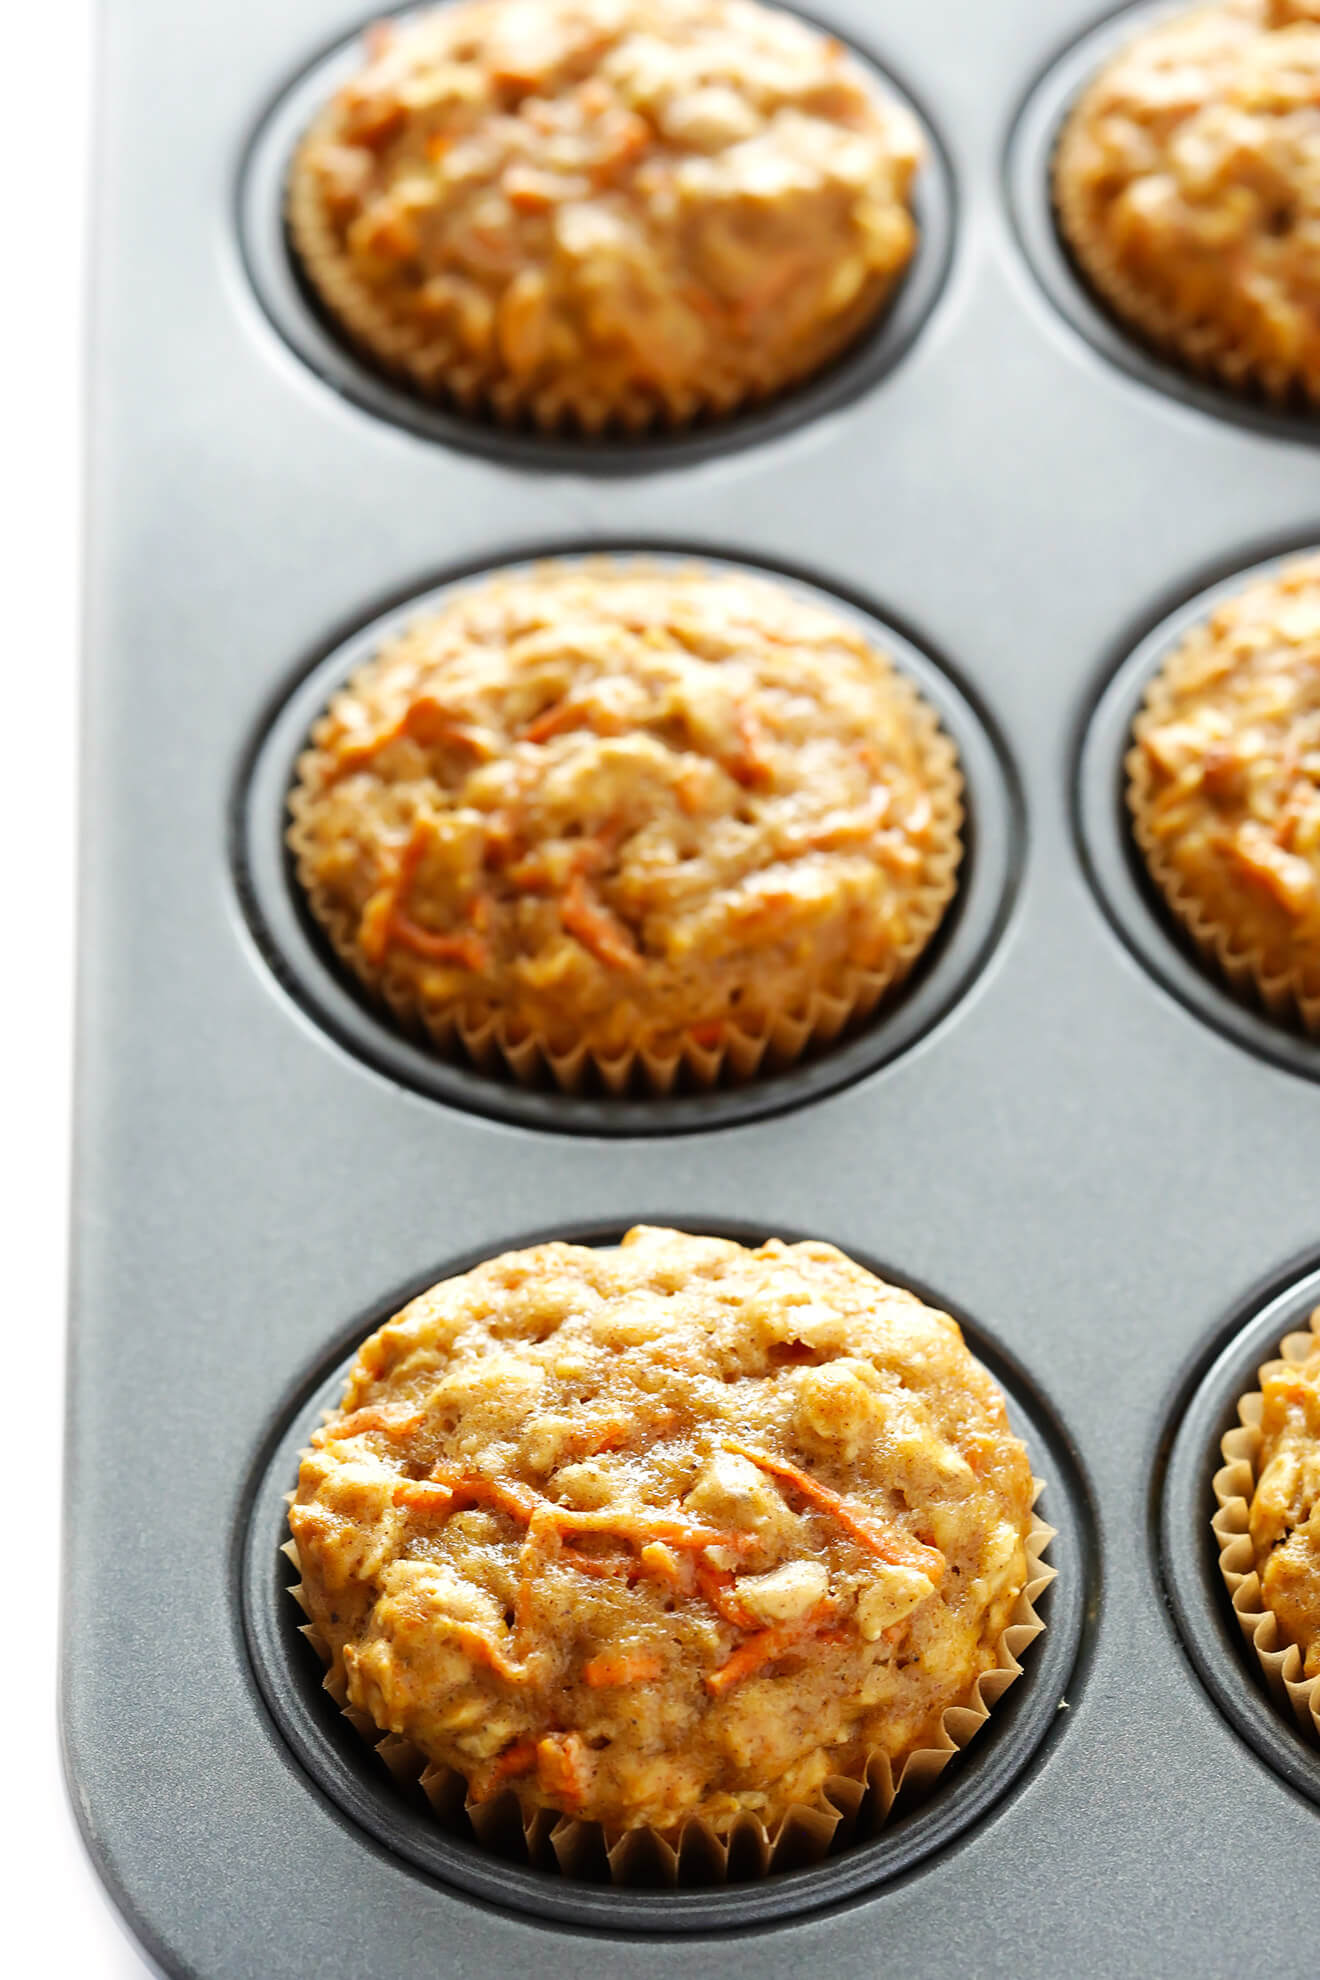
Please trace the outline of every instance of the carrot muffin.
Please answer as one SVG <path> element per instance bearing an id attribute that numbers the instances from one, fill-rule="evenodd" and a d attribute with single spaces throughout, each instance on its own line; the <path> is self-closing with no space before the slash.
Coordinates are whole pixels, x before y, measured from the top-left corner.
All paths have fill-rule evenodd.
<path id="1" fill-rule="evenodd" d="M 1320 7 L 1315 0 L 1225 0 L 1150 27 L 1109 64 L 1082 97 L 1065 127 L 1055 161 L 1055 193 L 1061 228 L 1083 271 L 1102 297 L 1131 326 L 1193 367 L 1235 386 L 1255 385 L 1277 399 L 1293 394 L 1320 401 Z"/>
<path id="2" fill-rule="evenodd" d="M 500 1053 L 518 1077 L 530 1077 L 543 1057 L 565 1088 L 578 1084 L 590 1059 L 611 1087 L 623 1087 L 637 1061 L 656 1090 L 669 1087 L 683 1062 L 701 1082 L 789 1058 L 871 1008 L 928 943 L 954 890 L 961 814 L 955 752 L 929 707 L 850 624 L 775 583 L 736 574 L 602 561 L 546 566 L 478 583 L 395 639 L 334 698 L 299 766 L 290 839 L 312 908 L 344 960 L 399 1016 L 447 1046 L 456 1037 L 480 1064 Z"/>
<path id="3" fill-rule="evenodd" d="M 748 1815 L 774 1830 L 792 1809 L 818 1806 L 832 1777 L 860 1779 L 876 1754 L 898 1775 L 911 1755 L 944 1744 L 950 1710 L 960 1746 L 1017 1667 L 1013 1653 L 1038 1627 L 1027 1593 L 1043 1584 L 1028 1454 L 1009 1428 L 1000 1391 L 966 1349 L 957 1325 L 818 1242 L 758 1248 L 639 1227 L 612 1253 L 555 1243 L 503 1256 L 425 1293 L 362 1345 L 340 1408 L 311 1439 L 290 1515 L 307 1614 L 355 1709 L 463 1779 L 472 1807 L 510 1789 L 529 1819 L 547 1809 L 618 1832 L 673 1832 L 697 1818 L 718 1834 Z"/>
<path id="4" fill-rule="evenodd" d="M 1298 1014 L 1311 1029 L 1320 1032 L 1320 556 L 1308 556 L 1251 585 L 1226 601 L 1188 637 L 1149 689 L 1128 760 L 1129 796 L 1137 837 L 1156 881 L 1178 919 L 1239 986 L 1255 985 L 1273 1011 Z"/>
<path id="5" fill-rule="evenodd" d="M 1275 1697 L 1290 1708 L 1299 1728 L 1320 1741 L 1320 1310 L 1311 1314 L 1309 1329 L 1290 1332 L 1281 1342 L 1277 1356 L 1259 1369 L 1259 1388 L 1238 1401 L 1239 1423 L 1222 1438 L 1223 1465 L 1212 1480 L 1217 1506 L 1213 1521 L 1221 1569 L 1240 1626 Z"/>
<path id="6" fill-rule="evenodd" d="M 1273 1362 L 1264 1372 L 1261 1389 L 1263 1403 L 1257 1484 L 1250 1503 L 1249 1528 L 1265 1608 L 1275 1617 L 1284 1640 L 1299 1649 L 1305 1679 L 1320 1679 L 1320 1339 L 1319 1335 L 1305 1360 Z"/>
<path id="7" fill-rule="evenodd" d="M 332 317 L 375 359 L 423 393 L 553 428 L 670 425 L 773 393 L 823 366 L 877 314 L 911 258 L 917 234 L 907 199 L 922 147 L 915 123 L 837 43 L 792 17 L 747 0 L 461 0 L 370 30 L 364 66 L 319 116 L 297 152 L 288 187 L 288 226 L 303 267 Z"/>

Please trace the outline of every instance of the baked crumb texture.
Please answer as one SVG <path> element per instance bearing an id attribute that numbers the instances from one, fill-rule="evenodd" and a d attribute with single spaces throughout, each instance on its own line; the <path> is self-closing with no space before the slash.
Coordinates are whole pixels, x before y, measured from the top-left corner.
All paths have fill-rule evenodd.
<path id="1" fill-rule="evenodd" d="M 327 309 L 354 341 L 422 394 L 550 429 L 668 428 L 769 396 L 815 371 L 852 341 L 887 301 L 917 245 L 909 195 L 923 147 L 915 122 L 834 39 L 753 0 L 460 0 L 369 31 L 363 66 L 308 130 L 291 168 L 286 209 L 293 246 Z"/>
<path id="2" fill-rule="evenodd" d="M 638 1227 L 612 1253 L 557 1243 L 503 1256 L 425 1293 L 362 1345 L 342 1403 L 305 1452 L 290 1521 L 309 1638 L 331 1666 L 327 1684 L 398 1770 L 416 1775 L 443 1813 L 466 1809 L 479 1837 L 521 1828 L 531 1855 L 573 1871 L 717 1876 L 813 1859 L 858 1825 L 883 1820 L 899 1785 L 927 1789 L 1019 1671 L 1018 1657 L 1041 1628 L 1032 1601 L 1050 1578 L 1026 1450 L 1009 1428 L 1000 1391 L 966 1349 L 957 1325 L 818 1242 L 759 1247 Z"/>
<path id="3" fill-rule="evenodd" d="M 1300 0 L 1225 0 L 1146 29 L 1100 72 L 1068 118 L 1054 160 L 1054 194 L 1061 229 L 1088 280 L 1124 322 L 1190 367 L 1236 388 L 1254 387 L 1275 400 L 1320 401 L 1320 6 Z"/>
<path id="4" fill-rule="evenodd" d="M 1300 1018 L 1312 1032 L 1320 1032 L 1320 556 L 1310 554 L 1229 598 L 1194 630 L 1152 684 L 1134 728 L 1135 744 L 1127 759 L 1129 800 L 1136 837 L 1156 882 L 1177 919 L 1238 989 L 1254 989 L 1274 1014 Z"/>
<path id="5" fill-rule="evenodd" d="M 785 1065 L 870 1012 L 927 947 L 955 891 L 963 807 L 956 752 L 929 707 L 847 621 L 764 579 L 605 561 L 551 566 L 478 584 L 392 642 L 334 698 L 298 768 L 289 837 L 302 887 L 340 957 L 405 1026 L 529 1082 L 547 1066 L 562 1089 L 577 1090 L 592 1067 L 610 1092 L 638 1084 L 667 1093 L 683 1068 L 697 1086 Z"/>
<path id="6" fill-rule="evenodd" d="M 1225 1463 L 1213 1482 L 1218 1507 L 1213 1524 L 1220 1547 L 1220 1564 L 1241 1628 L 1254 1649 L 1271 1690 L 1290 1709 L 1298 1724 L 1320 1742 L 1320 1311 L 1311 1315 L 1310 1330 L 1292 1333 L 1281 1342 L 1279 1357 L 1259 1369 L 1260 1388 L 1239 1402 L 1240 1426 L 1226 1433 L 1221 1448 Z"/>

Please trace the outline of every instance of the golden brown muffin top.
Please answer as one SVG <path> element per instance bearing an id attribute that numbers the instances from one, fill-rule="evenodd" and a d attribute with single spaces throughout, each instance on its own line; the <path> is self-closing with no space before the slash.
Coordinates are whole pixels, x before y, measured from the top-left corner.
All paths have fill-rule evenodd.
<path id="1" fill-rule="evenodd" d="M 593 426 L 615 415 L 635 423 L 661 409 L 672 419 L 778 386 L 822 361 L 875 309 L 912 254 L 916 232 L 905 202 L 922 147 L 913 121 L 837 43 L 788 15 L 747 0 L 464 0 L 371 31 L 366 66 L 340 92 L 307 137 L 295 167 L 290 208 L 295 241 L 332 308 L 383 357 L 401 363 L 419 384 L 514 410 L 532 406 L 547 424 L 565 412 Z"/>
<path id="2" fill-rule="evenodd" d="M 1103 70 L 1068 121 L 1056 161 L 1056 187 L 1063 226 L 1085 269 L 1120 313 L 1191 361 L 1238 382 L 1254 379 L 1277 396 L 1297 386 L 1320 399 L 1320 8 L 1289 0 L 1227 0 L 1150 27 Z"/>
<path id="3" fill-rule="evenodd" d="M 1258 956 L 1267 975 L 1295 974 L 1302 997 L 1320 996 L 1320 557 L 1310 555 L 1257 582 L 1220 604 L 1207 622 L 1192 633 L 1155 682 L 1136 726 L 1133 795 L 1140 835 L 1163 884 L 1179 893 L 1173 905 L 1199 910 L 1200 919 L 1231 936 L 1233 950 Z"/>
<path id="4" fill-rule="evenodd" d="M 826 1243 L 741 1245 L 640 1227 L 613 1253 L 554 1243 L 504 1256 L 422 1295 L 361 1347 L 339 1412 L 312 1438 L 291 1515 L 310 1616 L 346 1675 L 350 1702 L 464 1776 L 478 1801 L 508 1785 L 522 1800 L 614 1826 L 669 1829 L 695 1813 L 718 1825 L 747 1810 L 769 1823 L 878 1749 L 898 1760 L 934 1739 L 942 1717 L 991 1667 L 1025 1581 L 1033 1488 L 1025 1449 L 1009 1429 L 1000 1392 L 965 1347 L 955 1322 L 869 1274 Z"/>
<path id="5" fill-rule="evenodd" d="M 386 647 L 333 701 L 300 768 L 292 838 L 314 907 L 357 972 L 428 1013 L 484 1004 L 542 1038 L 584 1038 L 603 1055 L 656 1045 L 693 1026 L 713 1045 L 727 1023 L 748 1029 L 859 968 L 896 977 L 929 937 L 952 891 L 959 813 L 954 755 L 929 710 L 848 622 L 773 583 L 738 575 L 604 564 L 551 566 L 475 585 Z"/>
<path id="6" fill-rule="evenodd" d="M 1265 1605 L 1275 1616 L 1286 1641 L 1300 1648 L 1305 1678 L 1320 1678 L 1320 1342 L 1319 1338 L 1309 1356 L 1298 1362 L 1273 1363 L 1262 1382 L 1261 1448 L 1257 1464 L 1258 1482 L 1250 1505 L 1249 1528 Z"/>

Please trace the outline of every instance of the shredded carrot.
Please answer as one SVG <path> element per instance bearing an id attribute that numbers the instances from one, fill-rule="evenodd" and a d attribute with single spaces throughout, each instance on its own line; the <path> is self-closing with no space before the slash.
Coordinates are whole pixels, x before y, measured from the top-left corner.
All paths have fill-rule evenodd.
<path id="1" fill-rule="evenodd" d="M 638 1563 L 641 1570 L 671 1588 L 675 1594 L 685 1594 L 689 1592 L 693 1575 L 693 1565 L 690 1558 L 677 1556 L 663 1541 L 650 1541 L 639 1550 Z"/>
<path id="2" fill-rule="evenodd" d="M 400 732 L 399 723 L 394 723 L 361 743 L 351 744 L 339 750 L 327 779 L 327 786 L 335 784 L 370 763 L 379 752 L 390 742 L 396 740 Z"/>
<path id="3" fill-rule="evenodd" d="M 393 1488 L 392 1501 L 395 1505 L 426 1514 L 446 1516 L 457 1507 L 455 1495 L 447 1485 L 441 1483 L 405 1481 L 398 1482 Z"/>
<path id="4" fill-rule="evenodd" d="M 358 937 L 370 960 L 380 964 L 393 941 L 432 961 L 456 962 L 477 974 L 489 966 L 490 949 L 475 928 L 456 932 L 433 931 L 414 921 L 404 904 L 435 829 L 428 820 L 420 819 L 401 854 L 392 881 L 379 907 L 373 902 L 364 916 Z M 469 905 L 469 917 L 484 923 L 489 919 L 489 902 L 479 893 Z"/>
<path id="5" fill-rule="evenodd" d="M 537 1745 L 537 1768 L 539 1782 L 546 1794 L 555 1798 L 558 1803 L 572 1807 L 580 1804 L 584 1791 L 580 1760 L 584 1747 L 576 1734 L 571 1733 L 560 1737 L 545 1737 Z"/>
<path id="6" fill-rule="evenodd" d="M 430 1477 L 451 1493 L 455 1510 L 463 1506 L 480 1505 L 502 1511 L 523 1524 L 527 1524 L 542 1505 L 549 1504 L 529 1489 L 515 1483 L 491 1480 L 478 1473 L 462 1472 L 441 1462 L 432 1467 Z"/>
<path id="7" fill-rule="evenodd" d="M 520 740 L 540 744 L 560 734 L 591 725 L 590 712 L 581 704 L 567 698 L 552 704 L 521 731 Z"/>
<path id="8" fill-rule="evenodd" d="M 603 1422 L 595 1427 L 586 1426 L 581 1433 L 573 1438 L 572 1443 L 575 1454 L 587 1457 L 623 1448 L 631 1441 L 634 1426 L 625 1418 L 617 1418 Z"/>
<path id="9" fill-rule="evenodd" d="M 557 863 L 557 872 L 567 871 L 569 877 L 598 871 L 607 864 L 618 843 L 619 833 L 616 825 L 611 824 L 573 843 L 567 856 Z M 543 850 L 528 854 L 509 867 L 506 876 L 512 885 L 525 891 L 538 892 L 552 891 L 557 883 L 548 854 Z"/>
<path id="10" fill-rule="evenodd" d="M 622 1686 L 636 1682 L 643 1682 L 659 1676 L 663 1669 L 663 1659 L 654 1653 L 634 1652 L 626 1653 L 604 1654 L 590 1660 L 583 1666 L 582 1675 L 588 1685 L 596 1688 Z"/>
<path id="11" fill-rule="evenodd" d="M 513 168 L 505 174 L 502 189 L 509 204 L 517 213 L 540 214 L 549 211 L 554 204 L 553 181 L 547 183 L 545 177 L 532 171 Z"/>
<path id="12" fill-rule="evenodd" d="M 622 923 L 589 894 L 580 872 L 574 872 L 561 898 L 560 915 L 564 928 L 606 966 L 633 974 L 642 968 L 642 960 L 631 935 Z"/>
<path id="13" fill-rule="evenodd" d="M 590 1556 L 570 1546 L 562 1546 L 557 1557 L 564 1564 L 591 1578 L 619 1578 L 634 1579 L 638 1565 L 630 1558 Z"/>
<path id="14" fill-rule="evenodd" d="M 426 929 L 401 912 L 396 910 L 391 923 L 391 937 L 397 944 L 432 961 L 457 963 L 474 974 L 480 974 L 490 965 L 490 951 L 488 944 L 475 932 L 453 934 L 439 933 Z"/>
<path id="15" fill-rule="evenodd" d="M 481 761 L 488 761 L 494 753 L 492 744 L 433 697 L 422 696 L 408 706 L 398 720 L 361 743 L 351 744 L 339 750 L 327 782 L 335 783 L 369 764 L 390 743 L 406 737 L 428 748 L 443 742 L 466 751 Z"/>
<path id="16" fill-rule="evenodd" d="M 828 1627 L 833 1609 L 828 1600 L 800 1622 L 763 1629 L 745 1639 L 724 1664 L 705 1678 L 706 1688 L 718 1698 L 733 1685 L 782 1657 L 802 1648 L 806 1640 L 838 1643 L 846 1640 L 846 1632 Z"/>
<path id="17" fill-rule="evenodd" d="M 527 1671 L 506 1657 L 498 1645 L 479 1630 L 451 1621 L 449 1626 L 455 1639 L 473 1661 L 484 1664 L 496 1675 L 507 1683 L 525 1683 L 528 1679 Z"/>
<path id="18" fill-rule="evenodd" d="M 478 1803 L 489 1799 L 506 1780 L 529 1771 L 537 1764 L 537 1742 L 531 1738 L 515 1742 L 498 1755 L 494 1761 L 469 1783 L 469 1794 L 472 1801 Z"/>
<path id="19" fill-rule="evenodd" d="M 553 884 L 548 862 L 543 852 L 527 854 L 508 867 L 506 876 L 510 884 L 521 891 L 534 892 L 548 891 Z"/>
<path id="20" fill-rule="evenodd" d="M 699 1589 L 722 1619 L 741 1630 L 754 1629 L 754 1620 L 738 1600 L 734 1592 L 736 1585 L 733 1575 L 725 1570 L 719 1570 L 704 1561 L 697 1561 L 696 1578 Z"/>
<path id="21" fill-rule="evenodd" d="M 797 1467 L 732 1442 L 726 1447 L 790 1486 L 818 1510 L 828 1514 L 858 1543 L 889 1564 L 917 1570 L 938 1584 L 946 1565 L 943 1554 L 906 1534 L 868 1508 L 858 1506 Z"/>
<path id="22" fill-rule="evenodd" d="M 681 1550 L 701 1551 L 710 1546 L 738 1552 L 748 1551 L 758 1544 L 755 1535 L 707 1527 L 661 1514 L 653 1517 L 606 1509 L 587 1511 L 550 1505 L 548 1501 L 547 1522 L 566 1532 L 610 1532 L 638 1545 L 657 1539 Z"/>
<path id="23" fill-rule="evenodd" d="M 722 1666 L 705 1677 L 705 1685 L 714 1697 L 718 1697 L 742 1679 L 751 1675 L 783 1654 L 801 1632 L 787 1632 L 779 1627 L 759 1631 L 745 1639 Z"/>
<path id="24" fill-rule="evenodd" d="M 467 1506 L 481 1505 L 504 1513 L 528 1530 L 519 1558 L 519 1579 L 515 1603 L 515 1633 L 522 1633 L 530 1623 L 535 1571 L 543 1548 L 549 1547 L 554 1561 L 592 1578 L 632 1579 L 646 1571 L 682 1590 L 685 1577 L 671 1549 L 694 1554 L 713 1546 L 741 1553 L 756 1545 L 755 1535 L 703 1526 L 662 1514 L 585 1510 L 560 1506 L 518 1483 L 497 1481 L 438 1462 L 425 1481 L 401 1481 L 394 1487 L 393 1502 L 425 1515 L 445 1517 Z M 570 1544 L 567 1535 L 600 1534 L 615 1537 L 638 1549 L 636 1557 L 596 1557 Z"/>
<path id="25" fill-rule="evenodd" d="M 741 745 L 740 753 L 725 760 L 725 768 L 736 781 L 747 788 L 770 781 L 772 766 L 764 754 L 760 729 L 754 717 L 739 705 L 734 712 Z"/>
<path id="26" fill-rule="evenodd" d="M 421 696 L 406 709 L 399 726 L 401 733 L 427 747 L 442 743 L 461 749 L 482 761 L 489 761 L 496 752 L 488 739 L 431 696 Z"/>

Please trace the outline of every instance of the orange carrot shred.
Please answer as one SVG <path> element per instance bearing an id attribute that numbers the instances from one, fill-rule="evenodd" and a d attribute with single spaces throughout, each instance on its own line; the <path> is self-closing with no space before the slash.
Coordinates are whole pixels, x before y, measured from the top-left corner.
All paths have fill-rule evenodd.
<path id="1" fill-rule="evenodd" d="M 537 1764 L 537 1742 L 531 1738 L 515 1742 L 498 1755 L 492 1763 L 469 1783 L 469 1793 L 472 1801 L 481 1802 L 489 1799 L 506 1780 L 529 1771 Z"/>
<path id="2" fill-rule="evenodd" d="M 410 704 L 396 721 L 360 743 L 349 744 L 339 749 L 327 781 L 333 784 L 371 763 L 378 754 L 392 742 L 407 737 L 428 748 L 443 742 L 464 750 L 481 761 L 489 760 L 493 753 L 492 745 L 473 728 L 456 717 L 432 696 L 422 696 Z"/>
<path id="3" fill-rule="evenodd" d="M 726 1570 L 718 1570 L 703 1561 L 697 1561 L 696 1576 L 698 1588 L 722 1619 L 741 1630 L 754 1629 L 754 1620 L 736 1597 L 734 1576 Z"/>
<path id="4" fill-rule="evenodd" d="M 692 1562 L 678 1557 L 663 1541 L 650 1541 L 639 1550 L 638 1568 L 668 1586 L 676 1595 L 688 1592 L 693 1572 Z"/>
<path id="5" fill-rule="evenodd" d="M 735 1683 L 802 1647 L 809 1637 L 822 1642 L 838 1643 L 848 1640 L 846 1631 L 829 1627 L 833 1609 L 827 1597 L 825 1602 L 799 1622 L 762 1629 L 744 1640 L 721 1667 L 706 1676 L 704 1683 L 713 1696 L 719 1697 Z"/>
<path id="6" fill-rule="evenodd" d="M 642 959 L 630 934 L 621 922 L 589 894 L 580 872 L 574 872 L 560 900 L 560 915 L 564 928 L 605 965 L 628 973 L 635 973 L 642 968 Z"/>
<path id="7" fill-rule="evenodd" d="M 451 1622 L 449 1626 L 455 1639 L 473 1660 L 484 1664 L 496 1675 L 508 1683 L 526 1683 L 528 1673 L 506 1656 L 497 1644 L 476 1629 L 463 1624 Z"/>
<path id="8" fill-rule="evenodd" d="M 478 1473 L 463 1472 L 439 1462 L 432 1467 L 430 1478 L 440 1484 L 451 1493 L 454 1506 L 483 1505 L 505 1512 L 521 1523 L 527 1524 L 543 1502 L 533 1491 L 514 1482 L 504 1482 L 488 1479 Z"/>
<path id="9" fill-rule="evenodd" d="M 455 1494 L 444 1483 L 420 1482 L 403 1480 L 395 1485 L 392 1492 L 392 1501 L 395 1505 L 426 1514 L 446 1516 L 456 1508 Z"/>
<path id="10" fill-rule="evenodd" d="M 538 1777 L 543 1790 L 561 1804 L 572 1807 L 580 1804 L 584 1791 L 580 1763 L 583 1746 L 577 1735 L 571 1733 L 561 1737 L 545 1737 L 537 1745 L 537 1763 Z"/>
<path id="11" fill-rule="evenodd" d="M 829 1515 L 859 1544 L 891 1565 L 915 1569 L 936 1583 L 942 1578 L 946 1564 L 943 1554 L 906 1534 L 869 1509 L 858 1506 L 789 1462 L 775 1459 L 733 1442 L 726 1447 L 790 1486 L 814 1508 Z"/>
<path id="12" fill-rule="evenodd" d="M 522 730 L 520 739 L 537 744 L 542 743 L 558 735 L 578 728 L 591 726 L 590 714 L 581 704 L 565 699 L 552 704 Z"/>
<path id="13" fill-rule="evenodd" d="M 643 1682 L 659 1676 L 663 1669 L 663 1659 L 654 1653 L 635 1652 L 627 1653 L 603 1654 L 590 1660 L 583 1666 L 582 1675 L 588 1685 L 596 1688 L 622 1686 L 636 1682 Z"/>
<path id="14" fill-rule="evenodd" d="M 407 911 L 405 902 L 435 828 L 426 819 L 419 819 L 402 852 L 382 908 L 364 915 L 359 938 L 371 961 L 380 963 L 394 941 L 429 960 L 458 963 L 477 974 L 489 966 L 489 946 L 474 929 L 451 932 L 433 931 L 416 922 Z M 470 919 L 489 914 L 484 896 L 478 894 L 468 908 Z"/>
<path id="15" fill-rule="evenodd" d="M 390 932 L 394 942 L 427 960 L 457 963 L 474 974 L 479 974 L 489 966 L 490 952 L 488 944 L 474 932 L 440 933 L 426 929 L 397 909 L 391 920 Z"/>
<path id="16" fill-rule="evenodd" d="M 718 1697 L 742 1679 L 751 1675 L 780 1656 L 794 1639 L 782 1629 L 764 1629 L 746 1638 L 723 1665 L 706 1676 L 704 1683 L 713 1696 Z"/>
<path id="17" fill-rule="evenodd" d="M 634 1578 L 638 1570 L 637 1565 L 631 1558 L 599 1557 L 588 1555 L 570 1546 L 563 1546 L 557 1557 L 562 1563 L 591 1578 Z"/>
<path id="18" fill-rule="evenodd" d="M 658 1539 L 680 1550 L 702 1551 L 710 1546 L 745 1552 L 757 1546 L 756 1536 L 743 1532 L 721 1530 L 661 1514 L 653 1517 L 609 1510 L 586 1511 L 550 1505 L 546 1521 L 565 1532 L 610 1532 L 638 1544 Z"/>

